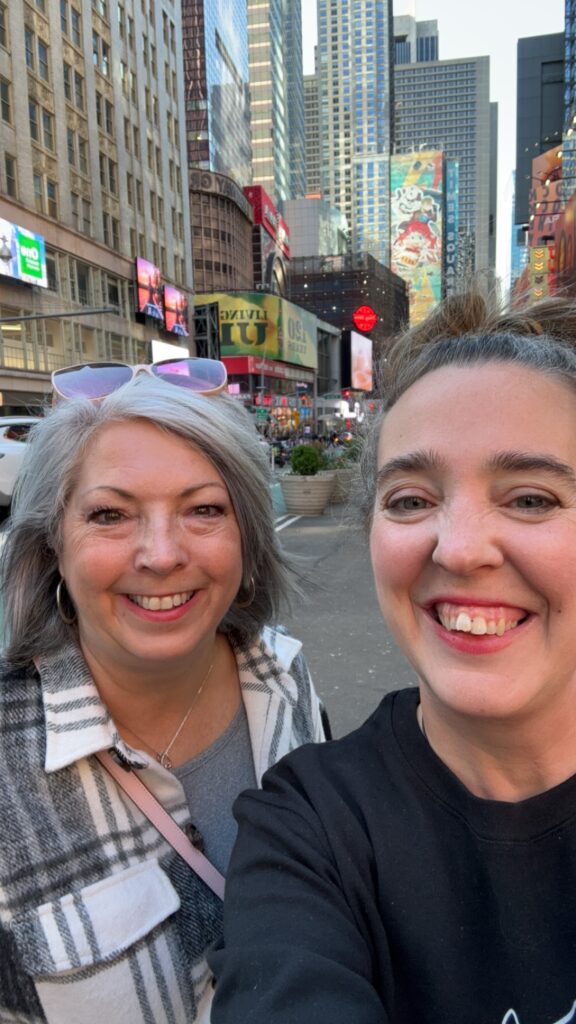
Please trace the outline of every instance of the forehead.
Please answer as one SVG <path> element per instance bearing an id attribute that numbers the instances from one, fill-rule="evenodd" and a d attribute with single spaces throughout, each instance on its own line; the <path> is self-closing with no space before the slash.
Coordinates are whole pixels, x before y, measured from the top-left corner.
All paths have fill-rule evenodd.
<path id="1" fill-rule="evenodd" d="M 95 431 L 88 443 L 76 475 L 76 483 L 90 481 L 97 476 L 103 480 L 125 474 L 134 479 L 156 474 L 186 475 L 199 470 L 205 478 L 221 481 L 221 477 L 211 461 L 185 438 L 146 420 L 135 419 L 105 424 Z"/>
<path id="2" fill-rule="evenodd" d="M 566 461 L 576 462 L 576 393 L 563 381 L 527 367 L 506 363 L 489 363 L 444 367 L 433 371 L 421 378 L 406 391 L 387 414 L 383 423 L 378 446 L 379 462 L 413 450 L 438 450 L 455 458 L 502 450 L 551 452 L 558 454 Z"/>

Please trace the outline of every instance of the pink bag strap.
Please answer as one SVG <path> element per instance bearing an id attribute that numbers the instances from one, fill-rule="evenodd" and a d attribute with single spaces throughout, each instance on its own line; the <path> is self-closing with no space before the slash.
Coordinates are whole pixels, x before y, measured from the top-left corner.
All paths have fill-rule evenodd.
<path id="1" fill-rule="evenodd" d="M 107 750 L 95 753 L 96 758 L 175 850 L 220 899 L 224 898 L 225 879 L 206 857 L 194 847 L 184 832 L 131 768 L 121 766 Z"/>

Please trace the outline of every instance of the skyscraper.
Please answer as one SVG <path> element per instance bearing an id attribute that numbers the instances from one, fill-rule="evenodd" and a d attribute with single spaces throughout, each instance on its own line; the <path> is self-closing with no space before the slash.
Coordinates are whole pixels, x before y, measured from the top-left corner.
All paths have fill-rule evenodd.
<path id="1" fill-rule="evenodd" d="M 489 57 L 478 57 L 453 60 L 423 61 L 396 66 L 394 71 L 396 152 L 401 154 L 424 149 L 442 150 L 445 157 L 459 161 L 459 229 L 460 263 L 463 275 L 492 267 L 495 247 L 491 242 L 494 230 L 489 218 L 496 206 L 491 199 L 491 141 L 494 137 L 496 110 L 491 108 L 489 93 Z"/>
<path id="2" fill-rule="evenodd" d="M 321 162 L 318 84 L 316 74 L 304 75 L 305 121 L 305 185 L 306 193 L 318 195 L 321 193 Z"/>
<path id="3" fill-rule="evenodd" d="M 47 389 L 50 369 L 91 358 L 146 362 L 151 356 L 150 342 L 162 329 L 162 321 L 136 320 L 135 257 L 154 263 L 157 279 L 191 290 L 190 230 L 185 142 L 180 8 L 170 0 L 142 0 L 138 5 L 100 0 L 35 0 L 29 3 L 0 2 L 0 235 L 12 235 L 22 251 L 19 239 L 42 236 L 46 259 L 43 269 L 40 250 L 36 275 L 22 277 L 0 263 L 0 318 L 13 321 L 0 326 L 0 389 L 5 406 L 31 403 Z"/>
<path id="4" fill-rule="evenodd" d="M 321 177 L 322 195 L 345 214 L 351 227 L 351 245 L 354 252 L 368 252 L 388 266 L 390 253 L 390 222 L 389 209 L 392 91 L 392 0 L 318 0 L 318 34 L 317 67 L 321 144 Z"/>
<path id="5" fill-rule="evenodd" d="M 182 0 L 182 19 L 185 83 L 187 148 L 188 161 L 191 166 L 232 176 L 242 187 L 251 182 L 251 159 L 248 56 L 248 36 L 246 0 L 222 0 L 218 4 L 204 0 Z"/>
<path id="6" fill-rule="evenodd" d="M 252 140 L 252 169 L 254 182 L 263 186 L 275 202 L 304 195 L 305 189 L 304 146 L 304 89 L 302 63 L 301 0 L 247 0 L 249 45 L 250 105 Z"/>

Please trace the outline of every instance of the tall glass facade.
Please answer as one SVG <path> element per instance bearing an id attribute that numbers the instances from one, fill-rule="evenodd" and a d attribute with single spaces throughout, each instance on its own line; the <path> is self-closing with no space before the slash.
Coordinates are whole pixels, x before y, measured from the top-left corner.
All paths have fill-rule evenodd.
<path id="1" fill-rule="evenodd" d="M 251 159 L 247 17 L 245 0 L 182 0 L 183 38 L 185 76 L 188 161 L 190 165 L 229 175 L 242 185 L 251 184 Z"/>
<path id="2" fill-rule="evenodd" d="M 318 0 L 318 65 L 320 108 L 322 194 L 345 214 L 351 226 L 351 244 L 354 252 L 368 252 L 385 265 L 390 265 L 390 156 L 392 137 L 391 117 L 393 90 L 392 66 L 393 46 L 392 0 Z"/>
<path id="3" fill-rule="evenodd" d="M 304 86 L 302 64 L 301 0 L 247 0 L 248 16 L 250 91 L 253 159 L 253 180 L 264 187 L 276 202 L 303 195 L 305 190 L 304 147 Z"/>

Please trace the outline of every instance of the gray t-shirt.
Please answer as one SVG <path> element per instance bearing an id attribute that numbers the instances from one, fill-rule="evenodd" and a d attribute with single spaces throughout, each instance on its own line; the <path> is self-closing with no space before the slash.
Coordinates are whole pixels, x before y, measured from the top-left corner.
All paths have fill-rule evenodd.
<path id="1" fill-rule="evenodd" d="M 232 804 L 241 791 L 257 786 L 245 706 L 241 703 L 240 709 L 227 729 L 213 744 L 196 757 L 175 769 L 174 773 L 184 788 L 193 823 L 204 840 L 203 853 L 225 875 L 237 831 L 237 826 L 232 814 Z"/>

